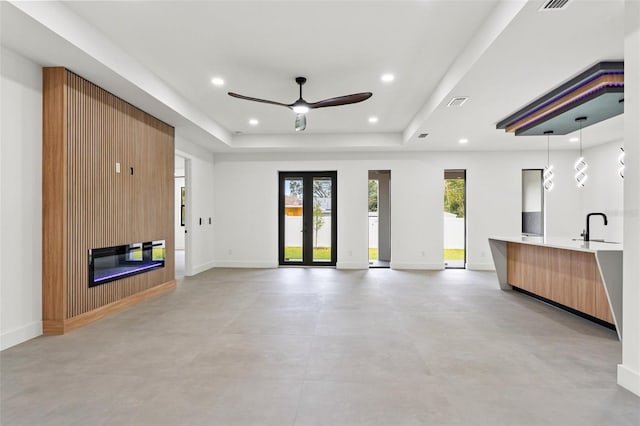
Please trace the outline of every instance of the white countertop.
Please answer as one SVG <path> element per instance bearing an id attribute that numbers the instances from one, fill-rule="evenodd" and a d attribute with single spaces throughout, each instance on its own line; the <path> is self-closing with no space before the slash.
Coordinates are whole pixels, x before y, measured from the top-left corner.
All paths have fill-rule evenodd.
<path id="1" fill-rule="evenodd" d="M 491 237 L 490 239 L 501 241 L 543 246 L 554 248 L 565 249 L 577 251 L 592 252 L 592 253 L 608 251 L 609 252 L 623 252 L 623 243 L 615 243 L 592 241 L 585 242 L 582 240 L 575 241 L 570 238 L 547 238 L 532 236 L 518 236 L 516 237 Z"/>

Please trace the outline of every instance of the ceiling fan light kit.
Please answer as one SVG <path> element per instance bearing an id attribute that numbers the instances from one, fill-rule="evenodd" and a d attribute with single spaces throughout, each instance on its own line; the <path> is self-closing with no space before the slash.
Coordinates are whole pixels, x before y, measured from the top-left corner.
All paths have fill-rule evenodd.
<path id="1" fill-rule="evenodd" d="M 352 104 L 361 102 L 367 100 L 372 96 L 372 92 L 365 92 L 347 95 L 326 99 L 316 102 L 308 103 L 302 96 L 302 87 L 308 80 L 304 77 L 296 77 L 295 81 L 299 86 L 299 99 L 290 104 L 286 104 L 279 102 L 245 96 L 232 92 L 228 92 L 228 95 L 240 99 L 286 107 L 296 112 L 295 125 L 295 131 L 302 131 L 306 129 L 306 113 L 313 109 Z"/>

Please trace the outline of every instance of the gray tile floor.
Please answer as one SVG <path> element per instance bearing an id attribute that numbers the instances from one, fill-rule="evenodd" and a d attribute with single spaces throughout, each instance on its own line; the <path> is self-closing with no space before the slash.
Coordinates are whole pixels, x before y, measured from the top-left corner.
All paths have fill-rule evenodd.
<path id="1" fill-rule="evenodd" d="M 494 273 L 453 270 L 437 272 L 414 272 L 379 269 L 359 271 L 287 268 L 271 270 L 211 270 L 196 277 L 179 279 L 177 290 L 150 300 L 64 336 L 38 338 L 0 353 L 1 392 L 0 423 L 7 425 L 509 425 L 640 425 L 640 399 L 616 385 L 616 365 L 620 362 L 621 348 L 614 332 L 514 292 L 499 291 Z"/>

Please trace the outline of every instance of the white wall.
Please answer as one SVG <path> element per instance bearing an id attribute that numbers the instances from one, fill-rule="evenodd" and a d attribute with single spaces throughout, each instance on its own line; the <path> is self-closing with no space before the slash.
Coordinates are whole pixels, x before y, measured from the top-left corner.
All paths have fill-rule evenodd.
<path id="1" fill-rule="evenodd" d="M 185 254 L 186 260 L 185 273 L 188 277 L 214 267 L 214 245 L 216 240 L 214 230 L 222 224 L 214 214 L 214 186 L 217 180 L 214 174 L 214 157 L 211 152 L 192 142 L 182 136 L 179 128 L 176 128 L 176 153 L 185 158 L 186 190 L 186 221 Z M 209 218 L 213 220 L 209 225 Z M 202 225 L 198 220 L 202 218 Z"/>
<path id="2" fill-rule="evenodd" d="M 587 172 L 589 177 L 582 189 L 582 206 L 583 218 L 590 212 L 604 212 L 608 218 L 608 225 L 604 226 L 602 218 L 596 216 L 591 219 L 590 238 L 604 238 L 611 241 L 623 241 L 623 210 L 624 182 L 618 174 L 620 148 L 624 144 L 620 141 L 609 143 L 584 150 L 584 156 L 589 165 Z"/>
<path id="3" fill-rule="evenodd" d="M 41 234 L 42 220 L 42 191 L 41 187 L 42 173 L 42 80 L 41 67 L 11 50 L 1 47 L 1 73 L 0 90 L 1 94 L 0 203 L 0 251 L 0 350 L 4 349 L 42 334 L 41 280 L 42 272 L 41 262 L 42 256 Z"/>
<path id="4" fill-rule="evenodd" d="M 185 250 L 185 226 L 181 226 L 181 190 L 185 185 L 185 177 L 175 177 L 174 200 L 174 218 L 175 240 L 175 250 Z"/>
<path id="5" fill-rule="evenodd" d="M 445 169 L 467 169 L 468 266 L 473 269 L 493 269 L 487 239 L 491 236 L 519 235 L 521 223 L 521 172 L 527 168 L 543 168 L 546 163 L 546 152 L 473 152 L 467 153 L 413 152 L 404 153 L 225 154 L 215 156 L 215 215 L 217 223 L 215 253 L 216 265 L 223 266 L 276 267 L 278 260 L 278 171 L 337 170 L 338 174 L 338 268 L 367 268 L 368 242 L 367 195 L 368 170 L 392 170 L 391 190 L 392 268 L 443 269 L 443 173 Z M 558 171 L 554 190 L 547 198 L 549 236 L 577 236 L 581 230 L 583 219 L 579 201 L 579 192 L 572 182 L 573 153 L 569 152 L 555 152 L 553 161 Z"/>

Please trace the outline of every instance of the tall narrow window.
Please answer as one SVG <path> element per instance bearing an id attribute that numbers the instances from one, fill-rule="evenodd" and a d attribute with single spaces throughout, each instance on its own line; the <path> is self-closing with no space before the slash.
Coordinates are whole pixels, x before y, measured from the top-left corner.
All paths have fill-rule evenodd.
<path id="1" fill-rule="evenodd" d="M 465 268 L 466 264 L 466 170 L 444 170 L 444 260 L 446 268 Z"/>
<path id="2" fill-rule="evenodd" d="M 369 179 L 368 184 L 368 214 L 369 236 L 369 266 L 372 268 L 389 268 L 391 259 L 391 240 L 390 235 L 391 231 L 390 220 L 390 194 L 391 174 L 390 170 L 370 170 L 368 174 Z"/>

